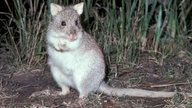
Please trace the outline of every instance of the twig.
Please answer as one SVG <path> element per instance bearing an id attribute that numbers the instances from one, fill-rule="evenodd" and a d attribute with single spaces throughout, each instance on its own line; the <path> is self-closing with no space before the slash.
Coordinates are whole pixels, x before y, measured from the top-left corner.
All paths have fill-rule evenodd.
<path id="1" fill-rule="evenodd" d="M 184 82 L 186 83 L 178 83 L 166 84 L 153 85 L 149 86 L 153 88 L 158 87 L 165 87 L 169 86 L 182 85 L 186 85 L 191 83 L 188 82 Z"/>

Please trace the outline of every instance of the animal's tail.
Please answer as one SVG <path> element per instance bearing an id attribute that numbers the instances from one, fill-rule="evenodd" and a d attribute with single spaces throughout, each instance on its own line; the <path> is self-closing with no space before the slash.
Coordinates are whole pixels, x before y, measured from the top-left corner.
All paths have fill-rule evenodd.
<path id="1" fill-rule="evenodd" d="M 144 90 L 140 89 L 124 88 L 114 88 L 109 86 L 104 82 L 103 81 L 98 90 L 98 91 L 111 96 L 116 96 L 120 97 L 124 96 L 128 95 L 126 96 L 141 97 L 150 97 L 154 98 L 161 97 L 172 97 L 178 92 L 170 92 L 156 91 Z M 190 98 L 192 95 L 191 93 L 182 93 L 180 94 L 185 94 L 189 96 Z"/>

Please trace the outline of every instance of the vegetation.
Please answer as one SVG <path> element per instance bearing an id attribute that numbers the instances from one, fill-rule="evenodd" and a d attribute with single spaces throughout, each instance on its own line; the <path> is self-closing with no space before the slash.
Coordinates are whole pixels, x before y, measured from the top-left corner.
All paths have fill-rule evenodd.
<path id="1" fill-rule="evenodd" d="M 151 3 L 146 0 L 138 1 L 140 0 L 127 1 L 123 0 L 119 1 L 111 0 L 104 0 L 106 1 L 97 0 L 94 2 L 90 0 L 85 0 L 85 9 L 82 22 L 86 31 L 87 31 L 94 36 L 102 48 L 109 66 L 114 61 L 117 65 L 131 65 L 138 61 L 140 57 L 141 52 L 149 52 L 161 65 L 166 57 L 179 49 L 183 48 L 189 37 L 191 30 L 191 14 L 190 12 L 191 8 L 190 1 L 170 0 L 167 4 L 163 3 L 157 3 L 157 0 Z M 45 59 L 45 42 L 46 28 L 49 21 L 50 20 L 49 5 L 51 2 L 55 2 L 66 5 L 76 3 L 81 1 L 79 0 L 72 0 L 74 1 L 66 0 L 49 0 L 45 2 L 37 0 L 31 1 L 32 0 L 27 0 L 24 2 L 21 0 L 14 1 L 11 3 L 6 0 L 4 0 L 10 12 L 6 13 L 0 12 L 8 18 L 3 20 L 2 21 L 3 25 L 4 34 L 2 34 L 1 41 L 2 46 L 8 50 L 12 56 L 10 60 L 15 65 L 20 66 L 24 64 L 30 65 L 32 64 L 36 64 Z"/>

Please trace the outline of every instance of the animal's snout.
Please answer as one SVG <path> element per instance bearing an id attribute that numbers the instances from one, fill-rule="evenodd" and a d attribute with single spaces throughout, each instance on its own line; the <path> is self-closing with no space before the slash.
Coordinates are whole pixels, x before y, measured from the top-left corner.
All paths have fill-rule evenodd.
<path id="1" fill-rule="evenodd" d="M 69 35 L 69 39 L 72 40 L 72 41 L 77 39 L 77 34 L 76 30 L 72 27 L 70 30 Z"/>
<path id="2" fill-rule="evenodd" d="M 69 34 L 69 39 L 72 40 L 76 40 L 77 38 L 76 34 Z"/>

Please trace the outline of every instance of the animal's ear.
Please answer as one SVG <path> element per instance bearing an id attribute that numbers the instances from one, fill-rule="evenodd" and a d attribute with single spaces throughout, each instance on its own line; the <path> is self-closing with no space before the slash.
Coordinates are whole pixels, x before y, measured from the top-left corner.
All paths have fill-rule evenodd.
<path id="1" fill-rule="evenodd" d="M 62 7 L 59 5 L 52 3 L 51 2 L 50 7 L 51 15 L 54 16 L 60 11 L 62 10 Z"/>
<path id="2" fill-rule="evenodd" d="M 73 6 L 73 9 L 76 10 L 79 15 L 81 15 L 83 13 L 83 9 L 84 3 L 82 2 L 80 3 L 79 3 Z"/>

